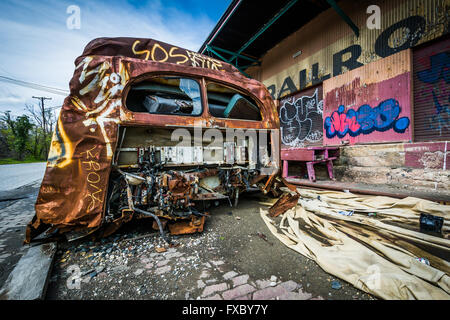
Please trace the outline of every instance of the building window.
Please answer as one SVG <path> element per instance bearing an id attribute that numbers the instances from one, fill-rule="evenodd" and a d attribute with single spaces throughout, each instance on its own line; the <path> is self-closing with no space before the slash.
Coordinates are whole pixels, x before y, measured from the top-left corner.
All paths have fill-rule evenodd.
<path id="1" fill-rule="evenodd" d="M 199 83 L 193 79 L 168 76 L 166 77 L 158 77 L 149 79 L 132 86 L 128 94 L 126 101 L 127 107 L 130 111 L 157 114 L 195 116 L 201 115 L 202 111 L 200 88 Z"/>
<path id="2" fill-rule="evenodd" d="M 260 110 L 256 102 L 249 96 L 235 90 L 216 83 L 209 83 L 207 86 L 207 93 L 209 110 L 210 114 L 216 117 L 221 118 L 238 119 L 260 121 L 262 120 Z"/>

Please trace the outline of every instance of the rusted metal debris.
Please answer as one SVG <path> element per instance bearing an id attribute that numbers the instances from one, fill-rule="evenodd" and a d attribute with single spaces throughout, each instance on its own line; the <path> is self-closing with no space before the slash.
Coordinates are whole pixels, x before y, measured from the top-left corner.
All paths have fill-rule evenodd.
<path id="1" fill-rule="evenodd" d="M 169 229 L 171 234 L 175 235 L 188 234 L 198 232 L 202 232 L 206 218 L 205 216 L 199 217 L 192 216 L 190 221 L 182 221 L 175 223 L 169 224 Z"/>
<path id="2" fill-rule="evenodd" d="M 299 192 L 295 194 L 288 193 L 284 193 L 270 209 L 269 207 L 269 213 L 270 217 L 276 217 L 281 214 L 282 214 L 296 205 L 300 196 Z"/>
<path id="3" fill-rule="evenodd" d="M 269 215 L 272 217 L 276 217 L 297 205 L 298 199 L 300 198 L 300 194 L 295 186 L 289 183 L 281 176 L 276 176 L 273 180 L 271 187 L 271 191 L 275 196 L 279 196 L 282 192 L 280 187 L 287 187 L 290 192 L 283 193 L 281 197 L 269 208 Z"/>

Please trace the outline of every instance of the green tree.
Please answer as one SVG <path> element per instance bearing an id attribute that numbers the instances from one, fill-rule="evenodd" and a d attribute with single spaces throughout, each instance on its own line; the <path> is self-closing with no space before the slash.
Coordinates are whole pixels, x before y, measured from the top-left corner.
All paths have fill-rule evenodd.
<path id="1" fill-rule="evenodd" d="M 23 160 L 27 151 L 27 147 L 30 136 L 30 131 L 33 126 L 29 119 L 27 115 L 22 115 L 17 118 L 15 124 L 15 133 L 14 150 L 18 156 L 18 160 Z"/>
<path id="2" fill-rule="evenodd" d="M 0 120 L 4 121 L 7 124 L 9 132 L 6 132 L 7 141 L 9 146 L 15 153 L 17 160 L 24 160 L 25 156 L 29 151 L 30 130 L 34 127 L 27 115 L 22 115 L 18 117 L 14 120 L 11 115 L 10 111 L 6 111 L 3 116 L 0 117 Z"/>

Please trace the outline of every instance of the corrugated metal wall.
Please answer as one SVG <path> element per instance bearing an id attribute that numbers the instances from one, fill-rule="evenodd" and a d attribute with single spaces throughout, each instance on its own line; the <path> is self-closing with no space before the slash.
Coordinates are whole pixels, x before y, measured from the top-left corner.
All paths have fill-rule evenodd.
<path id="1" fill-rule="evenodd" d="M 321 147 L 323 139 L 323 120 L 322 116 L 323 110 L 323 95 L 322 84 L 302 91 L 291 96 L 281 100 L 279 110 L 281 138 L 282 143 L 281 148 L 283 149 L 291 147 L 301 147 L 317 145 Z"/>
<path id="2" fill-rule="evenodd" d="M 414 141 L 450 140 L 450 39 L 447 37 L 438 41 L 417 49 L 413 51 L 414 91 Z"/>
<path id="3" fill-rule="evenodd" d="M 324 121 L 324 145 L 340 145 L 344 143 L 354 144 L 411 141 L 412 137 L 411 118 L 411 106 L 412 102 L 411 81 L 411 50 L 408 49 L 327 80 L 323 81 L 324 109 L 323 115 Z"/>
<path id="4" fill-rule="evenodd" d="M 319 83 L 326 79 L 346 72 L 404 50 L 421 44 L 436 38 L 448 32 L 450 0 L 443 0 L 361 1 L 347 0 L 340 1 L 339 5 L 350 17 L 360 29 L 360 36 L 356 37 L 350 28 L 333 9 L 329 9 L 314 19 L 309 23 L 278 44 L 263 57 L 260 69 L 261 80 L 269 89 L 275 98 L 286 96 L 294 92 Z M 369 5 L 378 5 L 381 10 L 381 29 L 368 29 L 366 20 L 371 16 L 365 12 Z M 294 53 L 302 51 L 301 55 L 293 58 Z"/>

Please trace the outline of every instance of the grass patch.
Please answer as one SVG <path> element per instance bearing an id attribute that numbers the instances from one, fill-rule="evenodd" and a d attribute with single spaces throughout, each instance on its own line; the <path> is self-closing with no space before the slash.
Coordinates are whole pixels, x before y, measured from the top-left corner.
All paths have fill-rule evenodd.
<path id="1" fill-rule="evenodd" d="M 33 157 L 27 157 L 23 160 L 18 160 L 11 158 L 6 158 L 0 159 L 0 165 L 11 164 L 16 164 L 29 163 L 44 162 L 46 162 L 40 159 L 37 159 Z"/>

